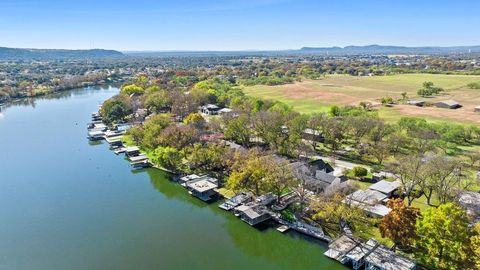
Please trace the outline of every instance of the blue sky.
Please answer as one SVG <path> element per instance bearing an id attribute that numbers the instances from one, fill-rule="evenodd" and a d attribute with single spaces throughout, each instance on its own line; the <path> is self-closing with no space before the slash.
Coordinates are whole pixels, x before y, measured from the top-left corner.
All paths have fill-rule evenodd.
<path id="1" fill-rule="evenodd" d="M 77 1 L 59 0 L 0 0 L 0 46 L 32 48 L 61 48 L 74 49 L 105 48 L 121 50 L 214 50 L 293 49 L 305 46 L 337 46 L 374 44 L 416 46 L 480 45 L 480 1 L 476 0 L 406 0 L 390 1 L 366 0 L 362 1 L 344 0 L 209 0 L 138 0 L 134 1 L 90 0 Z"/>

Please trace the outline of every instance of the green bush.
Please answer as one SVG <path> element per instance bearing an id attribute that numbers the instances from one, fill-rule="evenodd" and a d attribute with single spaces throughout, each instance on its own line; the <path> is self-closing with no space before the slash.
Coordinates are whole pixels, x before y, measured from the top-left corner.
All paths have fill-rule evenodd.
<path id="1" fill-rule="evenodd" d="M 355 166 L 352 170 L 354 176 L 357 177 L 363 177 L 367 176 L 368 172 L 368 170 L 364 168 L 359 166 Z"/>

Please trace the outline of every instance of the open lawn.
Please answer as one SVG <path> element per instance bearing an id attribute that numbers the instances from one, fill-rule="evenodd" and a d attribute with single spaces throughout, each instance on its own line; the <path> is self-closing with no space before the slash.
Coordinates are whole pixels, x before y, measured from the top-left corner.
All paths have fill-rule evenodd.
<path id="1" fill-rule="evenodd" d="M 254 96 L 282 101 L 303 113 L 326 112 L 331 105 L 357 105 L 362 101 L 370 102 L 379 109 L 380 116 L 388 120 L 396 120 L 403 116 L 417 116 L 432 120 L 448 120 L 465 123 L 480 123 L 480 114 L 473 111 L 474 107 L 480 106 L 480 90 L 467 88 L 467 84 L 474 82 L 480 82 L 480 76 L 456 75 L 412 74 L 404 74 L 400 75 L 361 77 L 342 75 L 332 75 L 320 80 L 309 80 L 286 85 L 270 86 L 259 85 L 244 88 L 245 93 Z M 382 97 L 390 96 L 395 99 L 401 99 L 401 92 L 406 92 L 409 99 L 424 99 L 427 103 L 433 103 L 438 101 L 452 99 L 462 104 L 462 108 L 454 110 L 431 107 L 417 107 L 409 105 L 396 105 L 390 108 L 382 107 L 380 101 Z M 437 86 L 446 90 L 443 94 L 429 98 L 418 97 L 416 93 L 424 81 L 431 81 Z"/>

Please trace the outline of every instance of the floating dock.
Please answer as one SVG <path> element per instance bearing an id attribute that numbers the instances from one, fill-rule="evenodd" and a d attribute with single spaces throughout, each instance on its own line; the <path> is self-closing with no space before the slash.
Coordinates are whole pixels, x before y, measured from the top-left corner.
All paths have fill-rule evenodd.
<path id="1" fill-rule="evenodd" d="M 283 226 L 278 227 L 276 230 L 282 233 L 283 233 L 290 229 L 290 227 L 286 225 L 281 225 Z"/>

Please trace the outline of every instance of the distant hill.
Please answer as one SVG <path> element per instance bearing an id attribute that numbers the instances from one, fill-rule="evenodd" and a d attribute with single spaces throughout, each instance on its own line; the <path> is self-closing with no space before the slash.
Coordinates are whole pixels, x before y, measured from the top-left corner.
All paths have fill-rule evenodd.
<path id="1" fill-rule="evenodd" d="M 387 54 L 416 54 L 427 55 L 473 53 L 480 53 L 480 46 L 465 46 L 443 47 L 412 47 L 394 46 L 372 45 L 368 45 L 366 46 L 329 47 L 304 47 L 300 49 L 285 50 L 231 51 L 126 51 L 125 54 L 130 56 L 147 57 L 176 57 L 181 56 L 185 57 L 226 56 L 270 56 L 293 55 L 302 55 L 306 54 L 313 55 L 364 55 Z"/>
<path id="2" fill-rule="evenodd" d="M 32 49 L 14 48 L 0 47 L 0 60 L 10 60 L 33 59 L 76 59 L 109 58 L 115 58 L 122 57 L 125 55 L 119 51 L 111 50 L 96 49 L 86 50 L 75 50 L 53 49 Z"/>
<path id="3" fill-rule="evenodd" d="M 442 47 L 413 47 L 393 46 L 371 45 L 365 46 L 357 46 L 335 47 L 305 47 L 301 48 L 299 52 L 303 53 L 314 54 L 332 54 L 341 55 L 364 54 L 448 54 L 471 53 L 480 53 L 480 46 L 464 46 Z"/>

